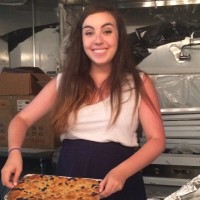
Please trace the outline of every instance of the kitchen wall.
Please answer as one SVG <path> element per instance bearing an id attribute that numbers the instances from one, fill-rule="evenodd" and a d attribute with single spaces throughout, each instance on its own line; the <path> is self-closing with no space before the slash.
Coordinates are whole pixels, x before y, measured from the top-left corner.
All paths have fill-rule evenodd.
<path id="1" fill-rule="evenodd" d="M 1 43 L 0 52 L 0 68 L 5 67 L 34 66 L 40 67 L 44 72 L 52 71 L 56 71 L 57 67 L 59 50 L 59 20 L 57 8 L 58 4 L 56 0 L 48 0 L 50 1 L 40 0 L 35 1 L 33 0 L 28 0 L 25 4 L 19 5 L 12 4 L 8 5 L 4 5 L 0 4 L 0 45 Z"/>

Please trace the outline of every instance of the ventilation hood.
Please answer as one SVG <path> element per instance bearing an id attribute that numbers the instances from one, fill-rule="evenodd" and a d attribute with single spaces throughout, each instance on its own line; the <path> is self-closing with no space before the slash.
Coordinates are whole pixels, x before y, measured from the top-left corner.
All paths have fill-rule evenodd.
<path id="1" fill-rule="evenodd" d="M 119 8 L 128 8 L 145 7 L 150 7 L 167 6 L 172 6 L 185 5 L 200 4 L 200 0 L 109 0 L 107 1 L 114 3 L 112 4 L 116 4 Z M 60 2 L 66 5 L 83 5 L 88 4 L 96 1 L 94 0 L 60 0 Z"/>

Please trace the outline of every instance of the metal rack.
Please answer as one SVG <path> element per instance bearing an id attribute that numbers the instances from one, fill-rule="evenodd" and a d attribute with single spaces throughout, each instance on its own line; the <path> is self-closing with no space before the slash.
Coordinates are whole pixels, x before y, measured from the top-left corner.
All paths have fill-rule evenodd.
<path id="1" fill-rule="evenodd" d="M 200 108 L 176 108 L 172 109 L 165 109 L 161 110 L 163 118 L 166 135 L 166 151 L 157 158 L 151 165 L 144 169 L 144 179 L 146 184 L 164 185 L 177 186 L 181 186 L 187 183 L 191 179 L 200 174 L 200 168 L 199 170 L 200 160 L 200 156 L 198 150 L 200 151 L 199 147 L 200 145 Z M 141 139 L 141 145 L 145 144 L 145 139 L 143 136 Z M 194 152 L 195 149 L 198 152 Z"/>

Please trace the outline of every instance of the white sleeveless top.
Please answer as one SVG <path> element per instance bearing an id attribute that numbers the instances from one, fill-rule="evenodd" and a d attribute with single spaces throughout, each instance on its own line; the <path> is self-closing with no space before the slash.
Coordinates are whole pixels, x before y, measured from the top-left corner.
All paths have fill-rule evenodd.
<path id="1" fill-rule="evenodd" d="M 83 107 L 79 110 L 76 123 L 69 125 L 65 132 L 61 133 L 61 141 L 65 139 L 81 139 L 93 141 L 98 142 L 116 142 L 121 144 L 125 146 L 132 147 L 138 146 L 137 135 L 136 131 L 139 123 L 138 114 L 138 107 L 140 103 L 140 98 L 134 114 L 133 116 L 135 101 L 135 97 L 134 92 L 130 91 L 124 91 L 122 96 L 123 102 L 121 110 L 116 122 L 112 126 L 108 127 L 109 125 L 111 114 L 110 97 L 108 97 L 102 101 L 95 104 Z M 57 77 L 57 88 L 58 88 L 62 74 L 60 73 Z M 133 86 L 133 80 L 132 83 Z"/>

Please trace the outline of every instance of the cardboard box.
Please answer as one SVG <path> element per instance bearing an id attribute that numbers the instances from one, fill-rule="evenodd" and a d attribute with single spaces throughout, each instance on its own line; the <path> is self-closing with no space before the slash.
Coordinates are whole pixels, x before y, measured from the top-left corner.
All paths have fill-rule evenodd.
<path id="1" fill-rule="evenodd" d="M 38 94 L 43 87 L 52 79 L 40 69 L 36 67 L 19 67 L 17 68 L 4 68 L 1 73 L 0 76 L 0 95 L 33 95 Z"/>
<path id="2" fill-rule="evenodd" d="M 0 146 L 3 147 L 7 147 L 8 140 L 7 137 L 7 132 L 8 126 L 13 116 L 13 101 L 12 97 L 8 96 L 0 96 Z"/>
<path id="3" fill-rule="evenodd" d="M 0 76 L 0 146 L 7 147 L 7 132 L 8 126 L 12 118 L 21 110 L 28 104 L 29 104 L 38 92 L 42 89 L 45 84 L 52 79 L 47 75 L 40 69 L 36 67 L 19 67 L 17 68 L 4 68 Z M 24 142 L 23 147 L 28 148 L 39 148 L 44 149 L 55 148 L 59 146 L 60 142 L 59 138 L 55 136 L 50 125 L 50 121 L 49 116 L 45 116 L 31 127 L 28 131 Z"/>
<path id="4" fill-rule="evenodd" d="M 59 138 L 55 137 L 55 135 L 52 130 L 50 123 L 50 120 L 48 115 L 44 117 L 35 124 L 28 130 L 27 135 L 24 142 L 23 147 L 30 148 L 54 148 L 60 145 L 60 141 Z M 15 96 L 13 97 L 14 107 L 14 115 L 18 113 L 20 111 L 33 100 L 35 96 Z"/>
<path id="5" fill-rule="evenodd" d="M 56 148 L 56 147 L 60 146 L 61 143 L 59 137 L 56 137 L 51 128 L 49 116 L 47 115 L 40 120 L 36 123 L 28 130 L 27 135 L 23 144 L 23 147 L 26 148 L 52 149 Z M 21 110 L 32 101 L 32 100 L 35 96 L 33 95 L 31 96 L 0 96 L 0 124 L 0 129 L 2 133 L 0 133 L 0 146 L 5 147 L 7 147 L 7 129 L 10 122 L 13 117 Z"/>

